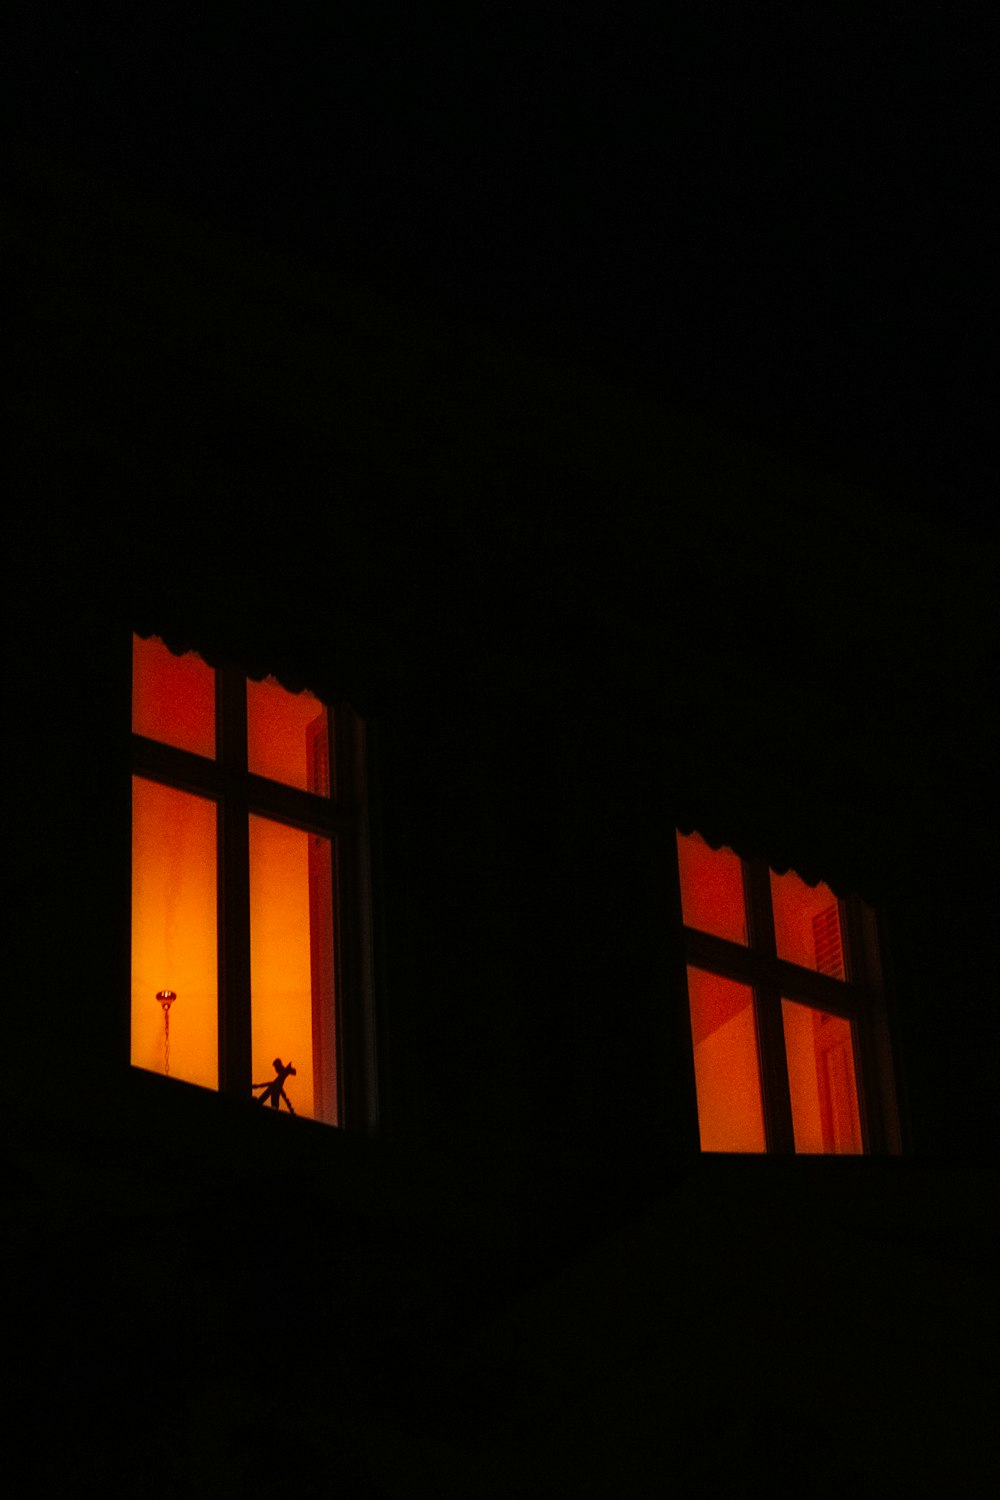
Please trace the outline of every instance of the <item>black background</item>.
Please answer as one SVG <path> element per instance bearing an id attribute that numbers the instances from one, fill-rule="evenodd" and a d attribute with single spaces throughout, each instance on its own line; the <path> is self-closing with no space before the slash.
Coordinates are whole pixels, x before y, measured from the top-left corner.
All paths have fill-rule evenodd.
<path id="1" fill-rule="evenodd" d="M 211 317 L 215 280 L 187 306 L 176 288 L 144 323 L 143 297 L 171 258 L 141 259 L 107 320 L 107 281 L 130 270 L 125 234 L 91 294 L 92 264 L 51 303 L 52 350 L 25 355 L 26 486 L 35 528 L 16 571 L 11 698 L 21 723 L 55 726 L 18 759 L 14 928 L 26 958 L 10 993 L 44 997 L 10 1114 L 22 1137 L 11 1178 L 23 1254 L 11 1347 L 28 1353 L 17 1384 L 39 1433 L 26 1446 L 44 1479 L 65 1465 L 168 1475 L 150 1493 L 189 1493 L 192 1457 L 224 1493 L 257 1493 L 279 1454 L 302 1455 L 316 1495 L 381 1493 L 348 1477 L 372 1430 L 401 1434 L 400 1463 L 422 1453 L 413 1430 L 462 1455 L 478 1420 L 512 1494 L 538 1460 L 542 1493 L 622 1493 L 650 1458 L 697 1495 L 737 1492 L 755 1451 L 775 1481 L 831 1494 L 884 1474 L 967 1486 L 985 1460 L 996 1367 L 983 1313 L 995 1280 L 994 1103 L 989 798 L 995 795 L 973 597 L 956 547 L 908 584 L 909 552 L 862 568 L 853 633 L 815 624 L 839 580 L 835 551 L 816 575 L 768 589 L 801 540 L 730 590 L 713 636 L 691 631 L 693 694 L 660 693 L 660 639 L 616 632 L 610 608 L 593 626 L 614 669 L 597 701 L 552 670 L 577 719 L 501 704 L 478 720 L 460 696 L 479 651 L 516 664 L 533 692 L 536 656 L 602 681 L 598 655 L 559 624 L 581 614 L 574 591 L 546 627 L 550 559 L 541 553 L 538 616 L 512 591 L 499 624 L 468 555 L 453 592 L 425 588 L 432 529 L 410 565 L 410 533 L 336 508 L 332 585 L 296 608 L 244 585 L 241 561 L 302 559 L 290 503 L 254 510 L 290 462 L 277 387 L 326 368 L 307 337 L 266 384 L 278 416 L 248 442 L 250 405 L 228 410 L 198 366 L 170 354 L 164 323 L 177 306 L 230 343 L 240 297 Z M 978 538 L 992 529 L 985 208 L 987 7 L 492 6 L 123 4 L 98 11 L 64 2 L 22 9 L 9 57 L 15 145 L 205 220 L 393 298 L 489 326 L 865 486 Z M 192 632 L 268 640 L 344 642 L 353 685 L 377 683 L 379 651 L 390 664 L 381 747 L 388 1064 L 398 1155 L 207 1094 L 177 1099 L 154 1076 L 108 1066 L 126 1034 L 106 977 L 127 972 L 127 654 L 113 658 L 127 592 Z M 886 1162 L 720 1160 L 696 1154 L 690 1056 L 665 1008 L 664 867 L 648 787 L 676 782 L 761 856 L 838 844 L 889 870 L 914 1152 Z M 830 777 L 766 780 L 711 731 L 712 713 L 760 727 L 759 746 L 810 744 L 810 711 L 829 725 Z M 656 1212 L 585 1271 L 577 1301 L 555 1289 L 470 1346 L 465 1331 L 508 1297 L 651 1203 Z M 683 622 L 714 539 L 648 570 Z M 76 538 L 143 489 L 95 583 Z M 650 700 L 697 726 L 688 751 L 672 718 L 637 763 Z M 250 515 L 242 548 L 210 484 L 219 471 Z M 381 490 L 395 498 L 414 467 L 405 440 L 390 453 Z M 511 575 L 529 578 L 536 538 L 511 530 Z M 719 1369 L 743 1422 L 718 1440 Z M 325 428 L 299 467 L 329 489 Z M 62 241 L 38 274 L 119 231 Z M 850 710 L 805 691 L 817 662 Z M 67 1077 L 56 1084 L 32 1060 L 62 1046 Z M 80 498 L 79 533 L 55 525 L 64 495 Z M 778 734 L 765 719 L 787 680 L 795 684 Z M 893 648 L 926 607 L 928 626 L 895 663 Z M 603 1006 L 619 986 L 630 1000 L 609 1028 Z M 230 559 L 220 587 L 202 587 L 221 554 Z M 942 995 L 954 997 L 961 1024 L 942 1025 Z M 445 642 L 460 669 L 436 681 Z M 732 1371 L 752 1371 L 750 1412 Z M 717 518 L 704 502 L 684 535 Z M 785 612 L 806 623 L 782 645 Z M 150 370 L 134 356 L 150 326 Z M 315 1349 L 335 1352 L 317 1381 Z"/>
<path id="2" fill-rule="evenodd" d="M 46 152 L 415 305 L 510 329 L 528 346 L 588 365 L 825 470 L 979 535 L 995 528 L 985 366 L 990 341 L 985 241 L 990 7 L 888 4 L 758 8 L 733 5 L 413 6 L 365 4 L 31 6 L 16 14 L 9 99 L 18 146 Z"/>

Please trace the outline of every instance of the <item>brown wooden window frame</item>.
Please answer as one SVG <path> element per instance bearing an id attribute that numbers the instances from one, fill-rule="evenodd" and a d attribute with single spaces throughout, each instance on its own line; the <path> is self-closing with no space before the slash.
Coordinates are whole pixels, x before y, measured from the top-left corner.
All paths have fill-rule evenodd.
<path id="1" fill-rule="evenodd" d="M 365 722 L 347 705 L 324 705 L 328 714 L 330 753 L 330 796 L 309 792 L 254 774 L 248 768 L 247 675 L 238 665 L 224 663 L 215 667 L 216 755 L 213 759 L 131 732 L 132 775 L 212 800 L 217 807 L 217 910 L 219 1093 L 251 1100 L 251 1013 L 249 818 L 255 814 L 331 840 L 333 856 L 333 892 L 334 970 L 338 1127 L 373 1130 L 377 1124 L 371 943 L 371 895 Z"/>
<path id="2" fill-rule="evenodd" d="M 853 894 L 837 898 L 844 954 L 845 979 L 838 979 L 780 958 L 777 954 L 769 866 L 762 858 L 740 858 L 747 927 L 746 945 L 685 925 L 681 916 L 684 963 L 684 1003 L 688 1008 L 687 966 L 750 986 L 752 990 L 767 1155 L 796 1155 L 781 1003 L 783 998 L 803 1003 L 850 1021 L 863 1155 L 900 1155 L 902 1146 L 880 952 L 879 919 L 873 909 Z M 681 914 L 679 858 L 675 840 L 676 911 Z"/>

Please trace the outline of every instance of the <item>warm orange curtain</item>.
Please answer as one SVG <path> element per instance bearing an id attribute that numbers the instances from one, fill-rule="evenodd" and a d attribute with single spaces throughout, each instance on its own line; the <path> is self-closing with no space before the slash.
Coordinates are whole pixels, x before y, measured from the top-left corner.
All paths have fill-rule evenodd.
<path id="1" fill-rule="evenodd" d="M 687 973 L 696 1081 L 700 1141 L 702 1151 L 759 1152 L 766 1150 L 752 988 L 746 985 L 689 966 Z"/>
<path id="2" fill-rule="evenodd" d="M 297 1072 L 284 1085 L 295 1112 L 336 1123 L 331 841 L 260 816 L 250 816 L 250 906 L 252 1054 L 253 1083 L 263 1083 L 275 1076 L 274 1059 L 293 1064 Z"/>
<path id="3" fill-rule="evenodd" d="M 131 1060 L 135 1065 L 162 1073 L 166 1071 L 164 1015 L 155 995 L 163 989 L 177 992 L 169 1013 L 169 1075 L 213 1088 L 218 1087 L 217 972 L 216 806 L 213 801 L 133 776 L 132 819 L 132 957 Z"/>

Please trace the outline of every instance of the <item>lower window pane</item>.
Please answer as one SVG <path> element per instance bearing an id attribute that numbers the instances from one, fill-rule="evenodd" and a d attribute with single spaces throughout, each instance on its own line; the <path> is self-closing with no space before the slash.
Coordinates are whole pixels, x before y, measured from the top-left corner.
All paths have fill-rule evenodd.
<path id="1" fill-rule="evenodd" d="M 752 987 L 691 967 L 687 970 L 701 1149 L 707 1152 L 764 1152 L 765 1140 Z"/>
<path id="2" fill-rule="evenodd" d="M 132 925 L 131 1061 L 134 1065 L 212 1088 L 218 1088 L 216 805 L 213 801 L 133 776 L 132 791 Z"/>
<path id="3" fill-rule="evenodd" d="M 266 1102 L 333 1124 L 337 1123 L 334 984 L 332 841 L 253 814 L 249 820 L 252 1062 L 254 1085 L 277 1083 Z M 279 1079 L 278 1064 L 284 1070 L 291 1064 L 296 1071 Z"/>
<path id="4" fill-rule="evenodd" d="M 861 1154 L 862 1144 L 850 1022 L 843 1018 L 801 1004 L 782 999 L 782 1012 L 796 1153 Z"/>

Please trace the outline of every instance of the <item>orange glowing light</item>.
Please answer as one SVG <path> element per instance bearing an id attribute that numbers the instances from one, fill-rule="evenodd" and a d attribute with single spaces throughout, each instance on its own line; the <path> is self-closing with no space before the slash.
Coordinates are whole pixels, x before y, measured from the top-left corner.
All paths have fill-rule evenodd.
<path id="1" fill-rule="evenodd" d="M 250 817 L 250 899 L 252 1070 L 255 1083 L 271 1078 L 275 1056 L 294 1063 L 297 1074 L 285 1082 L 286 1091 L 296 1113 L 336 1123 L 337 1109 L 334 1024 L 334 977 L 332 907 L 332 848 L 330 840 L 254 814 Z"/>
<path id="2" fill-rule="evenodd" d="M 821 882 L 811 888 L 793 871 L 778 876 L 772 869 L 770 877 L 776 948 L 778 957 L 838 979 L 844 979 L 843 946 L 838 899 L 829 886 Z"/>
<path id="3" fill-rule="evenodd" d="M 218 1087 L 216 888 L 216 807 L 213 801 L 133 776 L 132 817 L 132 955 L 131 1060 L 134 1065 L 161 1073 L 165 1071 L 164 1014 L 180 992 L 184 997 L 169 1028 L 169 1074 L 213 1089 Z"/>
<path id="4" fill-rule="evenodd" d="M 750 986 L 689 966 L 687 973 L 701 1149 L 707 1152 L 764 1152 L 765 1138 L 754 1012 L 753 992 Z"/>
<path id="5" fill-rule="evenodd" d="M 211 796 L 184 791 L 138 775 L 133 777 L 132 1063 L 212 1088 L 219 1087 L 217 911 L 220 902 L 238 934 L 249 919 L 252 1082 L 265 1084 L 273 1077 L 274 1058 L 281 1058 L 286 1092 L 296 1113 L 336 1124 L 338 1113 L 333 910 L 334 862 L 332 837 L 290 826 L 264 814 L 269 794 L 258 785 L 259 811 L 250 814 L 234 784 L 221 791 L 234 836 L 245 828 L 249 858 L 249 909 L 232 910 L 233 901 L 244 901 L 237 876 L 219 886 L 218 808 Z M 133 733 L 210 759 L 216 754 L 216 673 L 195 654 L 175 657 L 160 640 L 133 637 Z M 254 775 L 326 798 L 332 790 L 327 708 L 310 693 L 292 694 L 270 679 L 246 683 L 248 767 Z M 197 786 L 202 774 L 190 762 L 177 777 Z M 227 1014 L 236 1014 L 248 998 L 238 993 L 227 996 Z"/>
<path id="6" fill-rule="evenodd" d="M 698 834 L 684 835 L 677 833 L 677 841 L 683 920 L 685 925 L 743 944 L 747 943 L 747 931 L 741 860 L 728 847 L 713 851 Z"/>
<path id="7" fill-rule="evenodd" d="M 132 728 L 134 733 L 211 758 L 215 757 L 215 672 L 193 652 L 175 657 L 158 638 L 143 639 L 133 635 Z"/>
<path id="8" fill-rule="evenodd" d="M 329 756 L 326 707 L 308 691 L 293 695 L 271 678 L 260 682 L 247 680 L 248 767 L 251 772 L 285 784 L 326 796 L 330 795 Z"/>
<path id="9" fill-rule="evenodd" d="M 862 1143 L 850 1021 L 783 998 L 782 1013 L 792 1111 L 796 1153 L 861 1154 Z"/>

